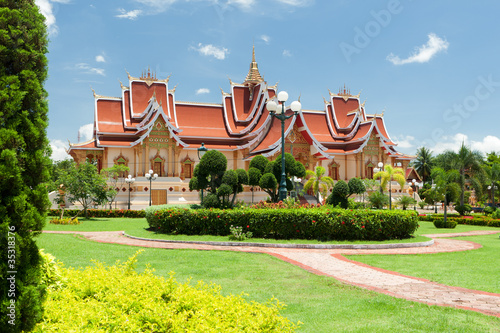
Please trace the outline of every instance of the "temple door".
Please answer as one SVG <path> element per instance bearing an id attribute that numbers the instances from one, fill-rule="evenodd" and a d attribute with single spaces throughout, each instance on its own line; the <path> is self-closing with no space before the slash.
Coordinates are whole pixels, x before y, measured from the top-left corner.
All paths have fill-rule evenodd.
<path id="1" fill-rule="evenodd" d="M 163 170 L 162 166 L 162 162 L 157 162 L 155 160 L 153 167 L 154 174 L 155 173 L 160 177 L 164 176 L 163 175 L 162 168 Z"/>
<path id="2" fill-rule="evenodd" d="M 161 189 L 159 190 L 151 190 L 152 205 L 160 205 L 167 204 L 167 190 Z"/>

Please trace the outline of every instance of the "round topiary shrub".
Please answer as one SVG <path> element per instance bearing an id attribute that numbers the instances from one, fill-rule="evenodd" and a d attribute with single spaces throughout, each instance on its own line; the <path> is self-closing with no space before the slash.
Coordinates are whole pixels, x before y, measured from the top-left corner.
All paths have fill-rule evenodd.
<path id="1" fill-rule="evenodd" d="M 448 219 L 447 219 L 445 223 L 444 218 L 437 218 L 439 219 L 434 219 L 434 226 L 437 228 L 449 228 L 451 229 L 456 227 L 457 223 L 456 221 L 452 221 Z"/>

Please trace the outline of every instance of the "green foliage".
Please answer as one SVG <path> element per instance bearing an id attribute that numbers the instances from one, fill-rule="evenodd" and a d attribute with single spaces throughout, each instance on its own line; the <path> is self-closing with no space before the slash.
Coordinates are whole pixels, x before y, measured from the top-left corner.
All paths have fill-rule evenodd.
<path id="1" fill-rule="evenodd" d="M 386 164 L 384 167 L 384 171 L 380 171 L 374 174 L 373 179 L 377 179 L 381 178 L 381 186 L 384 190 L 389 184 L 389 192 L 391 192 L 391 186 L 392 181 L 397 181 L 402 190 L 406 182 L 405 175 L 404 171 L 400 168 L 394 168 L 390 165 Z"/>
<path id="2" fill-rule="evenodd" d="M 355 178 L 351 178 L 348 183 L 349 191 L 350 195 L 355 194 L 363 194 L 366 190 L 365 184 L 364 183 L 360 178 L 354 177 Z"/>
<path id="3" fill-rule="evenodd" d="M 51 290 L 56 290 L 60 289 L 65 286 L 66 280 L 62 273 L 62 262 L 56 261 L 55 257 L 48 253 L 45 253 L 43 249 L 40 249 L 39 252 L 42 260 L 41 267 L 42 274 L 41 279 L 41 284 L 45 286 Z"/>
<path id="4" fill-rule="evenodd" d="M 351 178 L 348 183 L 342 180 L 338 181 L 333 188 L 332 193 L 327 197 L 326 204 L 335 206 L 339 206 L 342 208 L 348 208 L 348 197 L 354 194 L 363 194 L 366 190 L 365 183 L 361 179 L 357 178 Z"/>
<path id="5" fill-rule="evenodd" d="M 253 234 L 249 231 L 244 231 L 243 232 L 244 228 L 240 226 L 235 226 L 231 225 L 229 229 L 230 231 L 229 240 L 234 241 L 243 241 L 249 238 L 252 238 Z M 248 230 L 249 226 L 247 226 Z"/>
<path id="6" fill-rule="evenodd" d="M 47 76 L 47 38 L 44 18 L 39 12 L 38 6 L 32 1 L 4 1 L 0 7 L 0 250 L 0 331 L 5 332 L 14 332 L 29 331 L 43 316 L 42 302 L 45 294 L 45 287 L 40 283 L 41 275 L 40 267 L 41 261 L 38 249 L 33 237 L 39 234 L 45 224 L 45 212 L 50 204 L 46 185 L 49 181 L 50 150 L 46 134 L 48 119 L 48 99 L 43 84 Z M 15 271 L 15 291 L 11 286 L 8 271 Z"/>
<path id="7" fill-rule="evenodd" d="M 403 210 L 406 210 L 410 205 L 414 205 L 416 204 L 416 200 L 411 197 L 404 195 L 400 197 L 399 197 L 397 201 L 397 204 L 401 206 Z"/>
<path id="8" fill-rule="evenodd" d="M 111 167 L 103 169 L 101 170 L 101 174 L 105 177 L 107 177 L 108 185 L 108 189 L 106 192 L 107 196 L 107 200 L 111 206 L 108 208 L 112 209 L 112 204 L 115 200 L 116 197 L 119 192 L 119 188 L 122 188 L 125 183 L 125 179 L 126 175 L 130 170 L 128 166 L 121 164 L 116 164 Z M 116 203 L 115 206 L 116 209 Z"/>
<path id="9" fill-rule="evenodd" d="M 439 219 L 434 219 L 433 223 L 436 228 L 448 228 L 452 229 L 456 227 L 457 223 L 457 222 L 450 219 L 446 220 L 443 218 L 437 218 Z"/>
<path id="10" fill-rule="evenodd" d="M 260 170 L 259 169 L 254 167 L 250 167 L 248 171 L 248 185 L 252 186 L 252 204 L 254 200 L 254 194 L 253 187 L 259 185 L 259 182 L 262 175 Z"/>
<path id="11" fill-rule="evenodd" d="M 87 212 L 88 217 L 117 217 L 138 218 L 145 217 L 146 215 L 144 210 L 126 210 L 122 209 L 118 210 L 96 209 L 88 209 Z M 49 216 L 60 216 L 62 210 L 58 209 L 51 209 L 48 213 Z M 74 210 L 65 210 L 66 213 L 75 216 L 81 211 L 72 209 Z M 155 207 L 161 207 L 159 206 L 152 206 Z"/>
<path id="12" fill-rule="evenodd" d="M 379 209 L 383 209 L 383 207 L 388 205 L 389 203 L 389 197 L 381 192 L 377 191 L 373 192 L 369 195 L 368 200 L 372 208 Z"/>
<path id="13" fill-rule="evenodd" d="M 408 238 L 418 228 L 417 215 L 414 211 L 388 211 L 354 210 L 315 208 L 285 208 L 281 206 L 271 208 L 222 210 L 216 209 L 203 209 L 194 211 L 186 209 L 172 209 L 158 210 L 153 214 L 147 216 L 149 227 L 161 233 L 195 235 L 215 235 L 226 236 L 230 234 L 230 225 L 239 226 L 248 231 L 252 232 L 254 237 L 260 238 L 289 239 L 346 240 L 383 240 Z"/>
<path id="14" fill-rule="evenodd" d="M 203 202 L 203 207 L 208 208 L 219 208 L 221 204 L 217 195 L 218 194 L 210 193 L 204 197 Z"/>
<path id="15" fill-rule="evenodd" d="M 263 174 L 259 182 L 259 184 L 260 188 L 268 194 L 270 195 L 271 201 L 276 202 L 278 198 L 278 194 L 277 191 L 278 187 L 278 183 L 276 178 L 274 174 L 273 174 L 269 172 L 264 174 Z"/>
<path id="16" fill-rule="evenodd" d="M 81 163 L 75 167 L 67 170 L 60 176 L 60 183 L 64 185 L 65 197 L 71 202 L 79 202 L 83 208 L 85 217 L 88 218 L 88 213 L 87 211 L 90 207 L 105 204 L 110 196 L 109 191 L 116 191 L 108 188 L 105 176 L 101 175 L 97 172 L 97 167 L 92 163 L 86 161 L 85 163 Z"/>
<path id="17" fill-rule="evenodd" d="M 52 224 L 71 225 L 76 225 L 82 223 L 76 218 L 55 218 L 56 219 L 51 219 L 50 222 Z"/>
<path id="18" fill-rule="evenodd" d="M 455 206 L 455 210 L 461 215 L 467 215 L 472 211 L 472 207 L 468 204 L 463 204 L 465 205 L 457 205 Z"/>
<path id="19" fill-rule="evenodd" d="M 261 155 L 258 155 L 253 158 L 252 159 L 249 164 L 249 168 L 254 168 L 258 169 L 263 175 L 265 172 L 266 167 L 269 162 L 267 158 Z"/>
<path id="20" fill-rule="evenodd" d="M 315 194 L 317 202 L 320 203 L 320 194 L 325 198 L 327 195 L 328 189 L 334 186 L 334 180 L 330 177 L 325 175 L 326 169 L 321 166 L 317 166 L 315 171 L 307 170 L 306 175 L 308 179 L 304 186 L 304 191 L 308 191 L 311 187 Z"/>
<path id="21" fill-rule="evenodd" d="M 500 209 L 496 209 L 492 214 L 491 216 L 493 219 L 497 219 L 500 220 Z M 500 222 L 499 225 L 500 227 Z"/>
<path id="22" fill-rule="evenodd" d="M 415 169 L 422 178 L 425 184 L 430 177 L 432 169 L 435 165 L 434 157 L 432 155 L 432 151 L 425 147 L 420 147 L 422 148 L 417 149 L 417 156 L 413 164 Z"/>
<path id="23" fill-rule="evenodd" d="M 113 266 L 107 266 L 97 261 L 93 267 L 88 267 L 83 270 L 67 269 L 62 270 L 67 281 L 65 288 L 49 290 L 44 321 L 36 327 L 36 332 L 54 332 L 58 331 L 73 332 L 91 331 L 114 332 L 234 332 L 238 331 L 255 332 L 292 332 L 298 327 L 279 314 L 284 305 L 274 298 L 264 304 L 246 301 L 243 296 L 221 296 L 221 286 L 200 281 L 195 285 L 178 283 L 172 272 L 169 278 L 154 275 L 152 270 L 147 268 L 141 274 L 135 271 L 137 253 L 125 263 L 118 262 Z"/>

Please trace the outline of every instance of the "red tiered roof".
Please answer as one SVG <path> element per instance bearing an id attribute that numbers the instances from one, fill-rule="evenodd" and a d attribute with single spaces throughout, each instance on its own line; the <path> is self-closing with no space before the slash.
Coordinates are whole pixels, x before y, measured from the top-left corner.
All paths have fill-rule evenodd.
<path id="1" fill-rule="evenodd" d="M 94 94 L 95 102 L 94 139 L 85 143 L 71 144 L 69 151 L 84 149 L 101 149 L 105 147 L 132 147 L 142 142 L 149 134 L 158 118 L 162 117 L 173 139 L 185 149 L 195 150 L 204 142 L 207 148 L 229 151 L 248 149 L 248 154 L 243 158 L 249 158 L 258 154 L 269 156 L 279 152 L 281 148 L 281 124 L 266 111 L 265 102 L 276 98 L 276 87 L 268 86 L 258 72 L 254 53 L 247 80 L 242 84 L 237 84 L 230 81 L 231 88 L 230 93 L 222 92 L 221 104 L 181 102 L 175 100 L 175 88 L 169 91 L 168 86 L 169 77 L 165 80 L 159 80 L 149 72 L 139 78 L 129 77 L 129 87 L 122 86 L 122 98 L 105 97 Z M 354 154 L 360 152 L 368 142 L 372 133 L 377 134 L 380 139 L 380 145 L 388 154 L 397 156 L 401 159 L 411 158 L 397 152 L 392 141 L 389 137 L 382 116 L 365 114 L 364 104 L 360 104 L 359 95 L 353 96 L 345 90 L 336 94 L 331 93 L 323 111 L 301 111 L 297 117 L 293 117 L 285 121 L 285 136 L 291 131 L 295 123 L 303 136 L 312 147 L 315 155 L 322 159 L 332 159 L 337 155 Z M 292 114 L 288 107 L 286 113 Z"/>

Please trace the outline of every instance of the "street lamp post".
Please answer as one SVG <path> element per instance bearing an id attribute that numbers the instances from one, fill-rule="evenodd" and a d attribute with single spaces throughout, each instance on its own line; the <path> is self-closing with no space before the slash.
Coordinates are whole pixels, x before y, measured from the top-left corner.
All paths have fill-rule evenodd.
<path id="1" fill-rule="evenodd" d="M 131 178 L 133 177 L 130 175 L 129 174 L 127 178 L 125 178 L 125 182 L 128 183 L 129 187 L 128 202 L 128 210 L 130 210 L 131 200 L 130 201 L 131 185 L 132 184 L 135 182 L 135 178 Z"/>
<path id="2" fill-rule="evenodd" d="M 417 183 L 415 179 L 412 180 L 412 181 L 414 188 L 413 192 L 414 204 L 414 209 L 416 212 L 416 203 L 415 194 L 417 187 L 418 184 Z"/>
<path id="3" fill-rule="evenodd" d="M 431 186 L 431 187 L 433 191 L 433 193 L 436 189 L 436 184 L 433 183 Z M 437 214 L 437 208 L 436 201 L 434 201 L 435 214 Z M 434 196 L 434 200 L 436 199 Z M 435 195 L 435 193 L 432 194 Z"/>
<path id="4" fill-rule="evenodd" d="M 157 179 L 158 175 L 156 174 L 157 173 L 153 174 L 153 170 L 149 170 L 149 171 L 145 176 L 148 181 L 149 179 L 150 184 L 149 193 L 150 191 L 149 201 L 149 205 L 150 207 L 152 203 L 151 199 L 152 185 L 152 181 Z"/>
<path id="5" fill-rule="evenodd" d="M 204 145 L 204 143 L 201 143 L 201 146 L 197 149 L 198 155 L 200 161 L 203 156 L 208 150 Z M 203 201 L 203 187 L 201 190 L 201 200 L 200 202 L 202 205 Z"/>
<path id="6" fill-rule="evenodd" d="M 380 162 L 379 161 L 378 166 L 379 171 L 382 171 L 383 169 L 383 164 L 384 163 Z M 382 177 L 380 177 L 380 193 L 383 193 L 383 190 L 381 185 L 382 179 Z"/>
<path id="7" fill-rule="evenodd" d="M 292 102 L 290 106 L 291 110 L 294 112 L 293 115 L 287 116 L 285 114 L 285 103 L 288 98 L 288 93 L 284 91 L 278 92 L 278 100 L 281 104 L 281 110 L 279 110 L 279 106 L 276 102 L 272 100 L 267 102 L 266 106 L 271 115 L 275 117 L 281 121 L 281 160 L 282 164 L 281 171 L 281 179 L 279 187 L 279 200 L 282 201 L 286 198 L 287 194 L 286 182 L 285 165 L 285 138 L 284 134 L 285 120 L 297 115 L 301 108 L 301 103 L 297 101 Z"/>

